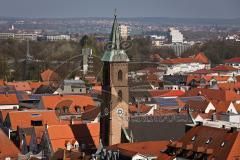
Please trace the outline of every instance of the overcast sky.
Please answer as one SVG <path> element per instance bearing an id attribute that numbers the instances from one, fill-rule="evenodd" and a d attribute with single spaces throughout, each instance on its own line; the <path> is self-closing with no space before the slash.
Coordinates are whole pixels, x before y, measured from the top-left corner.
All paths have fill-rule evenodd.
<path id="1" fill-rule="evenodd" d="M 61 18 L 72 17 L 112 17 L 113 12 L 115 7 L 117 8 L 119 17 L 180 17 L 203 18 L 240 18 L 240 0 L 0 0 L 0 16 L 15 17 L 36 17 L 45 18 L 52 17 L 56 18 L 63 17 Z"/>

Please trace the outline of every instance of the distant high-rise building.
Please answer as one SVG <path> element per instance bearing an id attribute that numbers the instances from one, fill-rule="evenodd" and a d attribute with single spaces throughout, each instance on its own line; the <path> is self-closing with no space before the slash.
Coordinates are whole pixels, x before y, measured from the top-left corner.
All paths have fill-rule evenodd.
<path id="1" fill-rule="evenodd" d="M 127 40 L 129 32 L 129 27 L 125 25 L 120 25 L 119 27 L 120 35 L 123 40 Z"/>
<path id="2" fill-rule="evenodd" d="M 87 72 L 92 69 L 93 58 L 92 55 L 92 49 L 90 48 L 83 48 L 82 51 L 83 58 L 82 65 L 83 73 L 84 75 L 88 73 Z"/>
<path id="3" fill-rule="evenodd" d="M 179 30 L 178 30 L 174 28 L 171 28 L 169 29 L 170 33 L 171 43 L 183 43 L 183 38 L 184 40 L 183 35 Z"/>

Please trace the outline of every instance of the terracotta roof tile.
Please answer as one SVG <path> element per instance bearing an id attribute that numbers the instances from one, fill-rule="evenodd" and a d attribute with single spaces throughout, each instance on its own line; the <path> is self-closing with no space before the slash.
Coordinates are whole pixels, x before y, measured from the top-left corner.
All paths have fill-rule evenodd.
<path id="1" fill-rule="evenodd" d="M 226 129 L 220 128 L 216 128 L 204 126 L 197 126 L 195 127 L 194 127 L 190 130 L 178 141 L 176 142 L 182 143 L 182 147 L 179 148 L 183 148 L 189 150 L 187 151 L 192 151 L 192 153 L 198 151 L 202 146 L 201 152 L 203 153 L 207 153 L 209 154 L 208 159 L 212 159 L 212 158 L 220 160 L 230 159 L 234 159 L 234 157 L 238 157 L 240 154 L 239 148 L 240 134 L 238 131 L 232 131 L 232 132 Z M 175 141 L 174 143 L 170 143 L 169 146 L 173 146 L 174 148 Z M 190 144 L 193 146 L 189 148 L 186 147 Z"/>
<path id="2" fill-rule="evenodd" d="M 58 74 L 52 70 L 50 69 L 48 69 L 46 70 L 41 73 L 41 77 L 42 81 L 46 82 L 53 81 L 58 81 L 60 78 Z"/>
<path id="3" fill-rule="evenodd" d="M 160 152 L 163 151 L 168 148 L 167 147 L 168 141 L 150 141 L 146 142 L 142 142 L 128 143 L 124 143 L 118 144 L 111 146 L 107 147 L 108 150 L 115 150 L 115 151 L 119 150 L 121 155 L 124 155 L 128 157 L 131 157 L 137 154 L 146 155 L 148 156 L 163 157 L 167 158 L 172 157 Z"/>
<path id="4" fill-rule="evenodd" d="M 14 86 L 17 91 L 31 91 L 32 90 L 28 82 L 7 82 L 6 85 L 13 86 Z"/>
<path id="5" fill-rule="evenodd" d="M 233 90 L 234 91 L 235 90 L 239 90 L 240 88 L 240 82 L 235 82 L 237 83 L 219 83 L 218 86 L 220 89 L 227 90 Z"/>
<path id="6" fill-rule="evenodd" d="M 66 122 L 60 121 L 57 117 L 55 111 L 43 110 L 29 110 L 25 111 L 15 111 L 9 112 L 7 118 L 9 118 L 10 123 L 11 125 L 11 129 L 14 131 L 18 130 L 17 129 L 17 127 L 24 128 L 28 128 L 32 127 L 31 121 L 42 121 L 42 125 L 49 124 L 49 125 L 54 124 L 59 124 L 68 123 Z"/>
<path id="7" fill-rule="evenodd" d="M 179 96 L 184 95 L 182 94 L 186 93 L 180 90 L 149 90 L 149 93 L 151 97 L 173 97 L 177 96 L 175 97 Z"/>
<path id="8" fill-rule="evenodd" d="M 69 111 L 74 112 L 75 112 L 75 107 L 79 106 L 80 108 L 81 106 L 81 111 L 85 110 L 92 106 L 94 106 L 96 105 L 92 97 L 83 95 L 51 95 L 49 96 L 42 96 L 40 102 L 41 100 L 41 103 L 45 109 L 51 109 L 55 110 L 57 107 L 61 107 L 60 108 L 65 106 L 69 107 Z"/>
<path id="9" fill-rule="evenodd" d="M 4 80 L 0 79 L 0 86 L 4 86 L 5 84 Z"/>
<path id="10" fill-rule="evenodd" d="M 191 96 L 195 96 L 200 95 L 204 96 L 209 100 L 231 101 L 240 100 L 240 95 L 239 95 L 233 91 L 225 90 L 210 89 L 202 88 L 194 88 L 184 93 L 183 97 Z"/>
<path id="11" fill-rule="evenodd" d="M 143 104 L 140 104 L 139 107 L 140 110 L 139 111 L 141 113 L 145 113 L 149 112 L 152 107 L 147 106 Z M 129 105 L 129 112 L 132 113 L 137 113 L 138 112 L 138 106 L 134 104 L 135 105 Z"/>
<path id="12" fill-rule="evenodd" d="M 55 151 L 59 148 L 66 149 L 66 144 L 65 146 L 66 141 L 72 142 L 73 140 L 77 140 L 80 145 L 83 144 L 87 145 L 87 147 L 91 149 L 94 148 L 98 148 L 100 139 L 100 127 L 99 123 L 89 123 L 87 124 L 68 125 L 49 125 L 47 129 L 51 145 L 54 151 Z"/>
<path id="13" fill-rule="evenodd" d="M 235 58 L 228 59 L 223 62 L 227 63 L 240 63 L 240 57 L 233 57 Z"/>
<path id="14" fill-rule="evenodd" d="M 19 103 L 18 99 L 17 98 L 16 94 L 0 94 L 0 105 L 18 105 Z"/>
<path id="15" fill-rule="evenodd" d="M 204 112 L 205 112 L 205 111 L 207 108 L 210 102 L 208 101 L 195 101 L 191 100 L 187 102 L 186 105 L 186 106 L 195 111 Z"/>
<path id="16" fill-rule="evenodd" d="M 223 72 L 236 71 L 239 69 L 230 66 L 224 65 L 220 65 L 218 66 L 217 66 L 211 69 L 212 71 Z"/>
<path id="17" fill-rule="evenodd" d="M 8 157 L 11 157 L 13 159 L 17 159 L 18 157 L 18 155 L 20 152 L 16 146 L 14 144 L 2 130 L 0 128 L 0 159 L 4 159 Z"/>

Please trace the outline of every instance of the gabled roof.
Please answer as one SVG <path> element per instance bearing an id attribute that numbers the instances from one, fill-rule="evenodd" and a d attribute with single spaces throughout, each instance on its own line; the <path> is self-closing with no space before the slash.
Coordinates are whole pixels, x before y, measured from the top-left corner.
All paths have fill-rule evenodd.
<path id="1" fill-rule="evenodd" d="M 47 82 L 50 81 L 58 81 L 60 77 L 59 76 L 57 73 L 50 69 L 48 69 L 46 70 L 41 73 L 41 77 L 42 81 L 46 82 L 47 80 Z"/>
<path id="2" fill-rule="evenodd" d="M 228 111 L 228 109 L 230 105 L 232 102 L 230 101 L 215 101 L 217 100 L 213 101 L 212 102 L 215 107 L 217 112 L 220 113 L 222 112 L 227 113 Z"/>
<path id="3" fill-rule="evenodd" d="M 186 93 L 182 96 L 188 97 L 189 96 L 200 96 L 198 95 L 204 96 L 209 100 L 231 101 L 240 100 L 240 95 L 239 95 L 233 91 L 227 90 L 208 89 L 204 88 L 194 88 L 190 90 L 185 92 Z"/>
<path id="4" fill-rule="evenodd" d="M 205 64 L 209 64 L 209 60 L 208 59 L 203 52 L 200 52 L 194 56 L 194 59 L 199 61 L 200 62 L 204 63 Z"/>
<path id="5" fill-rule="evenodd" d="M 210 80 L 215 79 L 217 81 L 226 81 L 231 77 L 229 76 L 203 76 L 202 79 L 204 79 L 209 82 Z"/>
<path id="6" fill-rule="evenodd" d="M 240 88 L 240 82 L 235 82 L 237 83 L 221 83 L 217 84 L 219 89 L 228 90 L 239 90 Z"/>
<path id="7" fill-rule="evenodd" d="M 212 71 L 223 72 L 237 71 L 239 69 L 226 65 L 219 65 L 211 69 Z"/>
<path id="8" fill-rule="evenodd" d="M 68 141 L 72 142 L 73 140 L 77 140 L 81 147 L 81 144 L 85 144 L 88 149 L 98 148 L 100 139 L 100 124 L 98 123 L 89 123 L 85 124 L 67 125 L 50 125 L 47 127 L 47 131 L 49 136 L 49 141 L 51 144 L 53 151 L 57 151 L 58 148 L 65 149 L 66 149 L 66 144 L 65 146 L 66 141 Z"/>
<path id="9" fill-rule="evenodd" d="M 224 61 L 226 63 L 240 63 L 240 57 L 233 57 L 235 58 L 231 58 Z"/>
<path id="10" fill-rule="evenodd" d="M 191 73 L 193 74 L 208 74 L 212 73 L 212 71 L 207 69 L 199 69 L 201 70 L 197 70 L 193 72 Z"/>
<path id="11" fill-rule="evenodd" d="M 107 147 L 107 150 L 118 151 L 118 149 L 120 153 L 123 157 L 124 156 L 131 158 L 135 155 L 138 154 L 146 156 L 157 157 L 162 157 L 164 153 L 160 152 L 167 148 L 168 141 L 146 141 L 148 142 L 143 142 L 127 143 L 123 143 L 114 145 Z M 172 156 L 167 156 L 166 154 L 166 157 L 170 157 Z"/>
<path id="12" fill-rule="evenodd" d="M 54 124 L 60 124 L 65 122 L 60 121 L 57 117 L 55 111 L 45 110 L 27 110 L 25 111 L 13 111 L 8 113 L 6 120 L 9 119 L 10 124 L 10 128 L 14 131 L 18 130 L 17 129 L 17 127 L 23 128 L 27 128 L 32 127 L 31 121 L 42 121 L 42 125 L 49 124 L 49 125 Z"/>
<path id="13" fill-rule="evenodd" d="M 199 53 L 194 56 L 193 57 L 181 58 L 168 59 L 164 60 L 161 61 L 162 64 L 173 64 L 188 63 L 194 63 L 194 62 L 196 63 L 209 64 L 209 60 L 208 59 L 204 54 L 205 53 Z"/>
<path id="14" fill-rule="evenodd" d="M 139 109 L 140 114 L 141 113 L 146 113 L 150 111 L 152 107 L 144 105 L 145 104 L 139 104 L 139 108 L 138 110 L 138 105 L 129 105 L 129 112 L 132 113 L 137 113 Z"/>
<path id="15" fill-rule="evenodd" d="M 212 158 L 220 160 L 230 159 L 234 159 L 234 157 L 238 157 L 240 154 L 239 148 L 240 140 L 240 135 L 238 131 L 231 131 L 226 129 L 203 126 L 197 126 L 195 127 L 194 127 L 190 130 L 178 141 L 173 142 L 168 145 L 174 148 L 181 148 L 185 149 L 190 152 L 189 153 L 193 154 L 194 152 L 203 153 L 207 153 L 208 155 L 207 159 L 212 159 Z"/>
<path id="16" fill-rule="evenodd" d="M 60 107 L 67 106 L 71 108 L 73 108 L 77 106 L 81 107 L 83 110 L 83 107 L 90 106 L 95 106 L 95 102 L 94 102 L 92 97 L 87 96 L 83 95 L 51 95 L 49 96 L 42 96 L 40 100 L 43 106 L 43 107 L 47 109 L 47 108 L 55 110 L 57 108 L 55 107 Z"/>
<path id="17" fill-rule="evenodd" d="M 184 92 L 180 90 L 149 90 L 150 96 L 153 97 L 175 97 L 183 95 L 185 92 Z"/>
<path id="18" fill-rule="evenodd" d="M 0 128 L 0 159 L 6 159 L 4 158 L 10 157 L 12 159 L 16 159 L 18 158 L 18 154 L 20 153 L 19 149 L 15 146 L 13 142 L 9 139 L 7 135 L 5 135 L 5 134 Z"/>
<path id="19" fill-rule="evenodd" d="M 0 105 L 18 105 L 19 103 L 18 99 L 16 94 L 0 94 Z"/>
<path id="20" fill-rule="evenodd" d="M 188 107 L 194 110 L 195 111 L 205 112 L 205 111 L 207 108 L 210 102 L 208 101 L 195 101 L 191 100 L 187 102 L 186 105 Z"/>

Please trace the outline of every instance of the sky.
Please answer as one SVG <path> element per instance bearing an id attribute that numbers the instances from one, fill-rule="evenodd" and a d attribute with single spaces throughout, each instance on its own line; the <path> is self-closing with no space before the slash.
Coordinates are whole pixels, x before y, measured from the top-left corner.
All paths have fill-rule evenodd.
<path id="1" fill-rule="evenodd" d="M 240 0 L 0 0 L 0 17 L 18 17 L 41 18 L 57 18 L 80 17 L 112 17 L 115 7 L 117 10 L 119 17 L 163 17 L 186 18 L 240 18 Z"/>

